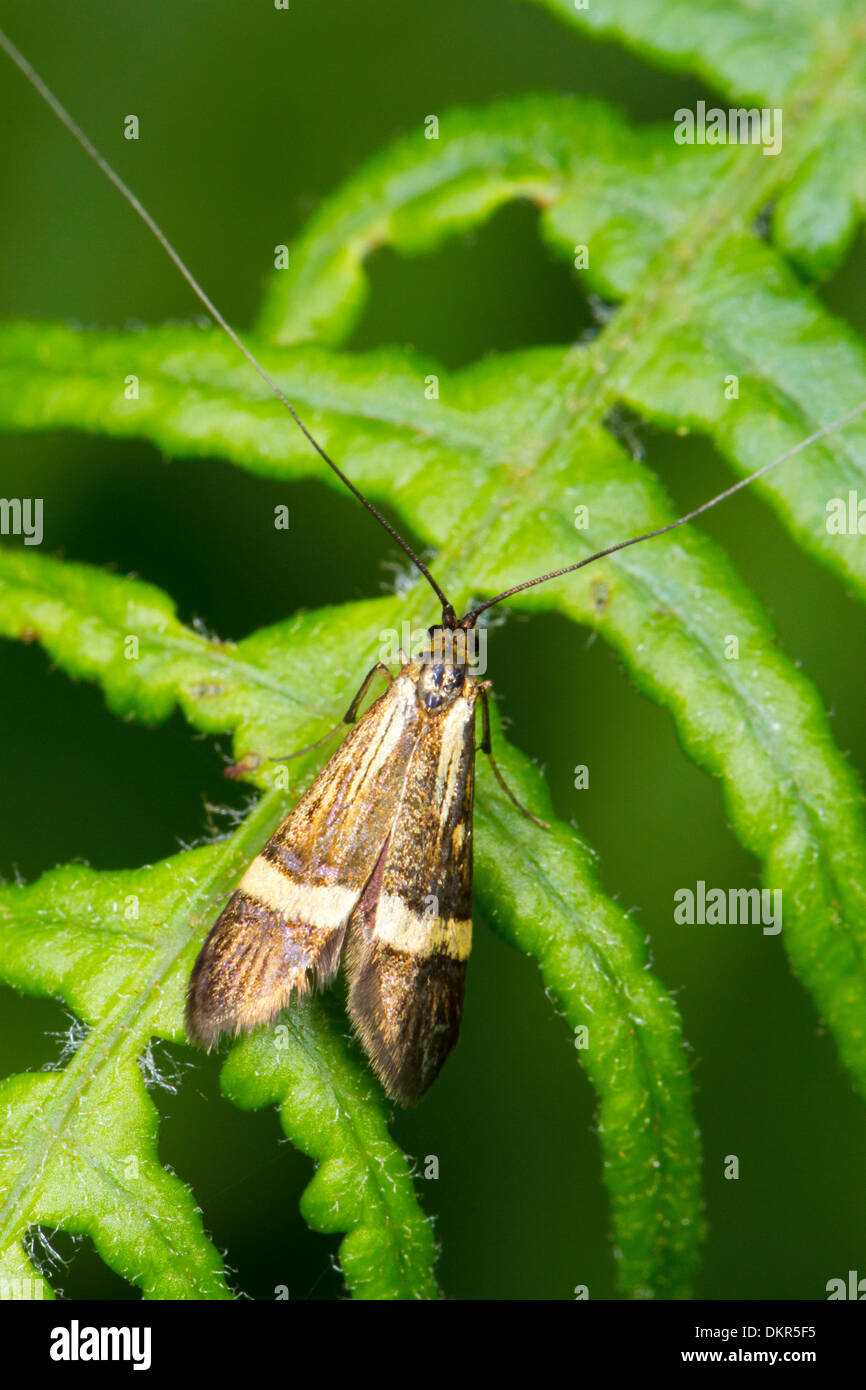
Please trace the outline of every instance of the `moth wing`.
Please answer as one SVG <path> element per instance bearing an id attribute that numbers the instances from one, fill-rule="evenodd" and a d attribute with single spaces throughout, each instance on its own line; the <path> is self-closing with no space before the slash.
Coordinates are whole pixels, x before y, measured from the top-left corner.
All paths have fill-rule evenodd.
<path id="1" fill-rule="evenodd" d="M 357 723 L 298 803 L 247 870 L 209 934 L 195 963 L 188 990 L 185 1028 L 190 1039 L 212 1046 L 223 1032 L 241 1033 L 274 1019 L 295 994 L 329 982 L 338 968 L 348 921 L 376 865 L 391 828 L 396 803 L 417 736 L 420 718 L 412 680 L 400 675 Z"/>
<path id="2" fill-rule="evenodd" d="M 350 920 L 345 959 L 349 982 L 348 1009 L 353 1025 L 388 1094 L 403 1104 L 413 1103 L 430 1087 L 458 1038 L 464 994 L 466 966 L 471 945 L 472 821 L 474 786 L 474 708 L 477 691 L 471 687 L 439 718 L 427 716 L 409 763 L 393 828 Z"/>

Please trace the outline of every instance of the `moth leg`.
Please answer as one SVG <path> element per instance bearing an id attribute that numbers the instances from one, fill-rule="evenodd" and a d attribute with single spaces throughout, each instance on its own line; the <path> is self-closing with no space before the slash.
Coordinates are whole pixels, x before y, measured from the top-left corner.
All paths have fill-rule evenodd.
<path id="1" fill-rule="evenodd" d="M 365 696 L 370 685 L 377 674 L 382 674 L 386 676 L 390 685 L 394 678 L 383 662 L 378 662 L 367 674 L 362 684 L 342 720 L 320 739 L 285 756 L 269 758 L 271 762 L 287 762 L 321 747 L 326 743 L 346 725 L 354 723 L 357 717 L 357 711 Z"/>
<path id="2" fill-rule="evenodd" d="M 367 674 L 360 688 L 353 699 L 342 721 L 343 724 L 350 724 L 355 722 L 358 710 L 373 680 L 377 674 L 383 675 L 387 680 L 389 685 L 393 682 L 394 678 L 386 665 L 382 662 L 377 662 Z"/>
<path id="3" fill-rule="evenodd" d="M 291 753 L 280 757 L 271 757 L 267 761 L 284 763 L 315 750 L 327 743 L 343 726 L 343 720 L 341 723 L 335 726 L 325 734 L 322 738 Z"/>
<path id="4" fill-rule="evenodd" d="M 494 775 L 501 788 L 519 811 L 539 827 L 546 830 L 550 830 L 550 825 L 525 808 L 508 786 L 492 754 L 492 750 L 488 692 L 489 681 L 481 684 L 482 732 L 481 749 L 487 756 Z"/>

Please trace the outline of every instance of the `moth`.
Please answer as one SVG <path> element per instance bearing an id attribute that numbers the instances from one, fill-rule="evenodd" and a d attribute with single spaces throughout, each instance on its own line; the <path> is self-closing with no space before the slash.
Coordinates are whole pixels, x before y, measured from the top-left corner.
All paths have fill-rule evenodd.
<path id="1" fill-rule="evenodd" d="M 380 674 L 389 686 L 354 727 L 282 825 L 249 867 L 201 949 L 190 980 L 186 1018 L 188 1036 L 211 1046 L 224 1031 L 240 1033 L 273 1020 L 294 997 L 331 983 L 342 960 L 348 980 L 347 1008 L 354 1028 L 389 1096 L 405 1105 L 418 1099 L 434 1080 L 458 1036 L 471 938 L 472 836 L 476 704 L 487 690 L 458 652 L 443 660 L 406 660 L 395 677 L 384 664 L 373 668 L 346 716 L 349 723 L 369 683 Z M 485 742 L 489 747 L 489 725 L 485 714 Z"/>
<path id="2" fill-rule="evenodd" d="M 405 1105 L 417 1100 L 436 1078 L 458 1037 L 471 939 L 473 802 L 477 706 L 482 710 L 481 746 L 503 791 L 542 829 L 547 827 L 516 801 L 492 757 L 487 682 L 473 674 L 467 638 L 483 612 L 512 596 L 683 525 L 866 410 L 865 401 L 677 520 L 520 583 L 479 604 L 460 619 L 427 566 L 318 443 L 286 396 L 206 294 L 159 226 L 2 30 L 0 45 L 157 239 L 206 310 L 272 390 L 319 456 L 408 556 L 441 605 L 441 616 L 420 659 L 405 658 L 397 675 L 380 663 L 369 672 L 344 719 L 352 729 L 283 823 L 247 869 L 199 952 L 189 983 L 186 1024 L 189 1040 L 213 1047 L 224 1033 L 239 1034 L 274 1021 L 293 999 L 331 983 L 342 963 L 348 981 L 348 1012 L 357 1035 L 388 1096 Z M 360 707 L 376 677 L 388 682 L 385 690 L 359 719 Z"/>

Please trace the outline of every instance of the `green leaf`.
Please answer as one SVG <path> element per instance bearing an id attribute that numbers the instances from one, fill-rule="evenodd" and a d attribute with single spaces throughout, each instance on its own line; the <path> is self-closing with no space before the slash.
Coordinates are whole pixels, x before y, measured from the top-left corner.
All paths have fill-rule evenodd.
<path id="1" fill-rule="evenodd" d="M 690 1107 L 690 1088 L 677 1011 L 670 997 L 646 969 L 645 949 L 636 928 L 599 889 L 586 851 L 572 830 L 558 824 L 547 834 L 533 828 L 528 846 L 525 820 L 504 797 L 490 774 L 481 772 L 477 814 L 477 891 L 479 903 L 508 941 L 538 958 L 544 981 L 571 1027 L 589 1028 L 588 1046 L 577 1052 L 598 1092 L 606 1180 L 611 1191 L 623 1285 L 637 1296 L 683 1297 L 695 1262 L 701 1231 L 698 1139 Z M 381 629 L 395 626 L 402 606 L 392 598 L 312 613 L 258 633 L 230 650 L 181 628 L 164 597 L 147 585 L 22 552 L 0 554 L 0 632 L 35 631 L 53 658 L 68 673 L 100 682 L 114 711 L 151 720 L 169 717 L 166 678 L 174 681 L 185 715 L 197 728 L 233 730 L 236 759 L 259 755 L 254 779 L 263 787 L 280 775 L 260 757 L 319 735 L 340 717 Z M 432 1252 L 430 1228 L 406 1213 L 405 1166 L 387 1137 L 369 1076 L 337 1037 L 322 1030 L 309 1038 L 309 1011 L 293 1012 L 279 1051 L 271 1029 L 234 1047 L 222 1078 L 227 1094 L 242 1106 L 280 1103 L 286 1134 L 322 1165 L 302 1207 L 317 1229 L 350 1229 L 341 1253 L 344 1271 L 355 1288 L 372 1296 L 431 1292 L 422 1271 Z M 496 726 L 497 758 L 520 793 L 549 815 L 539 774 L 505 742 Z M 231 867 L 239 869 L 267 837 L 261 808 L 230 844 Z M 137 615 L 138 658 L 124 657 L 125 617 Z M 181 1037 L 180 995 L 177 991 L 171 1037 Z M 157 871 L 176 874 L 183 855 Z M 221 863 L 229 887 L 228 847 Z M 346 660 L 358 662 L 347 683 Z M 197 938 L 210 923 L 196 922 Z M 395 1249 L 394 1229 L 405 1233 Z M 191 965 L 186 954 L 179 981 Z"/>
<path id="2" fill-rule="evenodd" d="M 152 1298 L 228 1298 L 219 1255 L 207 1239 L 191 1195 L 181 1181 L 161 1167 L 157 1152 L 158 1114 L 144 1086 L 141 1058 L 154 1038 L 184 1042 L 182 1018 L 185 989 L 195 954 L 217 911 L 216 904 L 285 813 L 285 797 L 270 791 L 231 838 L 132 872 L 101 873 L 74 865 L 47 874 L 32 886 L 0 888 L 0 973 L 6 982 L 31 992 L 62 998 L 89 1030 L 68 1063 L 54 1072 L 13 1077 L 0 1084 L 2 1203 L 0 1210 L 0 1280 L 38 1277 L 23 1255 L 28 1230 L 39 1223 L 89 1235 L 106 1263 Z M 226 1093 L 246 1108 L 279 1101 L 286 1133 L 319 1164 L 301 1205 L 309 1223 L 318 1230 L 347 1233 L 340 1249 L 344 1275 L 354 1296 L 378 1298 L 433 1297 L 433 1233 L 418 1209 L 404 1157 L 386 1134 L 382 1100 L 358 1057 L 340 1041 L 317 1003 L 294 1013 L 288 1030 L 236 1046 L 223 1071 Z M 141 594 L 142 608 L 152 600 L 153 590 Z"/>
<path id="3" fill-rule="evenodd" d="M 440 141 L 403 140 L 360 172 L 314 219 L 287 272 L 276 273 L 263 322 L 267 334 L 284 343 L 316 331 L 327 342 L 344 339 L 365 295 L 363 256 L 388 239 L 401 253 L 416 254 L 480 221 L 509 197 L 532 197 L 543 209 L 542 234 L 570 260 L 577 244 L 592 247 L 587 279 L 601 294 L 623 303 L 594 343 L 576 349 L 504 356 L 454 376 L 395 352 L 346 357 L 310 345 L 281 352 L 250 342 L 321 440 L 366 490 L 399 509 L 425 540 L 442 542 L 465 518 L 481 482 L 497 478 L 503 495 L 530 468 L 540 484 L 557 470 L 543 465 L 565 433 L 578 459 L 613 409 L 625 404 L 664 427 L 705 432 L 741 476 L 750 473 L 866 398 L 866 352 L 861 341 L 802 288 L 782 257 L 753 233 L 753 221 L 782 188 L 797 155 L 796 133 L 809 117 L 800 111 L 781 164 L 749 148 L 675 147 L 667 127 L 636 133 L 595 103 L 540 97 L 442 117 Z M 81 337 L 66 330 L 14 325 L 0 331 L 0 426 L 18 429 L 70 427 L 146 437 L 176 455 L 218 453 L 267 476 L 323 475 L 320 462 L 228 342 L 181 329 Z M 755 484 L 799 543 L 866 597 L 866 555 L 857 535 L 830 535 L 826 524 L 828 499 L 866 490 L 866 422 L 860 418 Z M 125 401 L 124 380 L 132 370 L 140 377 L 141 399 Z M 426 399 L 425 381 L 437 376 L 439 400 Z M 735 377 L 739 397 L 725 394 Z"/>
<path id="4" fill-rule="evenodd" d="M 250 1036 L 233 1048 L 222 1074 L 222 1086 L 228 1098 L 245 1110 L 278 1104 L 284 1131 L 295 1146 L 316 1160 L 317 1171 L 301 1200 L 301 1211 L 310 1226 L 321 1232 L 348 1231 L 340 1247 L 341 1269 L 354 1296 L 375 1299 L 435 1298 L 438 1294 L 432 1272 L 435 1250 L 432 1226 L 419 1214 L 406 1161 L 388 1133 L 381 1093 L 369 1071 L 341 1038 L 346 1026 L 315 1001 L 292 1009 L 279 1035 L 279 1053 L 269 1031 Z"/>
<path id="5" fill-rule="evenodd" d="M 784 158 L 770 159 L 750 147 L 709 150 L 674 146 L 670 126 L 637 132 L 599 104 L 543 96 L 441 117 L 439 142 L 408 137 L 369 165 L 320 210 L 267 299 L 256 349 L 320 440 L 357 481 L 439 549 L 435 572 L 453 599 L 482 595 L 672 519 L 659 484 L 617 446 L 604 423 L 625 403 L 666 427 L 699 427 L 743 474 L 866 397 L 864 346 L 799 285 L 783 254 L 819 272 L 841 256 L 863 186 L 827 152 L 831 138 L 845 148 L 863 105 L 860 59 L 841 67 L 852 11 L 838 9 L 838 33 L 802 5 L 789 6 L 788 39 L 769 54 L 760 13 L 711 5 L 713 25 L 694 24 L 684 46 L 654 3 L 622 6 L 621 33 L 673 61 L 734 79 L 733 55 L 749 41 L 740 90 L 786 92 Z M 614 556 L 585 573 L 515 599 L 515 607 L 555 609 L 609 639 L 642 689 L 671 710 L 686 751 L 723 781 L 728 812 L 740 840 L 764 860 L 766 886 L 784 891 L 786 948 L 859 1084 L 866 1087 L 866 893 L 860 873 L 866 845 L 860 788 L 833 744 L 818 696 L 778 650 L 769 622 L 717 548 L 693 529 Z M 590 1047 L 580 1054 L 600 1095 L 600 1130 L 625 1288 L 636 1296 L 685 1294 L 700 1233 L 696 1140 L 675 1007 L 649 975 L 635 930 L 599 891 L 576 837 L 560 825 L 545 839 L 516 815 L 484 772 L 480 775 L 478 899 L 508 940 L 534 954 L 571 1027 L 589 1024 Z M 0 558 L 0 633 L 39 640 L 66 671 L 101 683 L 113 710 L 156 723 L 178 705 L 197 728 L 233 731 L 238 758 L 300 745 L 330 725 L 376 649 L 375 635 L 422 603 L 417 586 L 403 598 L 304 616 L 229 646 L 183 629 L 164 595 L 133 582 L 19 553 Z M 19 430 L 66 427 L 148 438 L 177 456 L 217 453 L 267 476 L 324 475 L 260 384 L 215 335 L 176 327 L 138 333 L 81 335 L 59 327 L 13 325 L 0 332 L 0 425 Z M 588 246 L 587 284 L 618 305 L 592 344 L 504 356 L 455 375 L 393 351 L 358 357 L 341 352 L 367 292 L 363 258 L 383 243 L 416 256 L 476 225 L 516 196 L 537 203 L 542 234 L 563 255 Z M 225 1073 L 225 1087 L 242 1104 L 281 1103 L 285 1129 L 322 1164 L 307 1206 L 313 1222 L 337 1212 L 348 1279 L 373 1297 L 429 1293 L 430 1235 L 405 1188 L 389 1207 L 390 1174 L 409 1180 L 346 1050 L 302 1013 L 279 1060 L 263 1035 L 235 1050 Z M 865 483 L 866 428 L 852 425 L 762 480 L 761 491 L 801 544 L 863 596 L 866 566 L 857 538 L 828 536 L 825 502 Z M 264 837 L 280 797 L 270 789 L 218 865 L 226 881 Z M 537 775 L 508 747 L 499 752 L 506 774 L 539 810 L 545 806 Z M 9 1268 L 20 1269 L 25 1226 L 43 1218 L 38 1203 L 13 1221 Z M 359 1108 L 351 1132 L 321 1123 L 336 1095 Z M 16 1094 L 12 1121 L 33 1137 L 39 1121 Z M 778 251 L 753 230 L 771 203 Z M 140 398 L 128 402 L 123 387 L 131 372 L 140 379 Z M 575 506 L 588 507 L 591 530 L 574 530 Z M 99 1236 L 128 1277 L 129 1256 Z M 256 785 L 273 783 L 267 763 L 255 763 Z M 730 634 L 739 639 L 741 660 L 725 659 Z M 26 985 L 52 990 L 49 973 Z"/>
<path id="6" fill-rule="evenodd" d="M 706 0 L 698 7 L 685 0 L 621 0 L 614 6 L 575 6 L 572 0 L 534 0 L 572 26 L 611 36 L 669 69 L 696 74 L 740 105 L 782 108 L 784 119 L 784 146 L 786 163 L 791 129 L 796 130 L 796 167 L 786 172 L 788 183 L 773 213 L 773 232 L 785 251 L 813 274 L 827 274 L 840 264 L 866 205 L 866 189 L 862 169 L 862 132 L 866 115 L 866 61 L 862 41 L 862 7 L 857 0 L 832 0 L 817 7 L 807 0 L 774 0 L 758 5 L 733 5 L 723 0 Z M 707 94 L 707 107 L 720 105 L 712 89 Z"/>
<path id="7" fill-rule="evenodd" d="M 502 400 L 519 384 L 522 400 L 503 419 L 496 459 L 515 457 L 537 477 L 538 465 L 565 430 L 570 432 L 577 459 L 583 446 L 574 417 L 589 434 L 623 403 L 665 428 L 693 428 L 705 433 L 742 476 L 750 473 L 866 398 L 866 350 L 856 335 L 802 288 L 783 258 L 755 234 L 753 222 L 786 189 L 814 115 L 808 103 L 787 114 L 785 162 L 763 158 L 759 149 L 676 146 L 669 126 L 634 132 L 620 118 L 592 102 L 538 96 L 477 111 L 445 114 L 438 143 L 411 136 L 368 165 L 317 213 L 292 260 L 292 270 L 274 274 L 261 328 L 278 343 L 300 342 L 307 334 L 335 343 L 345 340 L 366 294 L 363 257 L 385 241 L 406 256 L 420 253 L 477 224 L 509 198 L 531 198 L 541 209 L 540 230 L 553 247 L 571 261 L 578 245 L 590 249 L 586 278 L 593 289 L 622 305 L 591 346 L 545 358 L 546 379 L 521 380 L 522 355 L 498 358 Z M 857 536 L 827 534 L 827 499 L 866 489 L 866 422 L 861 418 L 756 484 L 800 544 L 866 597 L 866 556 Z M 495 375 L 474 368 L 454 381 L 440 374 L 440 404 L 447 408 L 497 391 Z M 737 380 L 737 400 L 725 394 L 730 379 Z"/>
<path id="8" fill-rule="evenodd" d="M 586 1028 L 585 1045 L 577 1054 L 599 1097 L 598 1131 L 604 1156 L 604 1176 L 610 1195 L 621 1286 L 634 1298 L 687 1298 L 703 1233 L 699 1137 L 691 1110 L 691 1085 L 677 1005 L 648 969 L 644 942 L 636 927 L 600 889 L 588 851 L 573 831 L 554 821 L 550 832 L 528 838 L 522 816 L 502 795 L 487 767 L 481 770 L 477 812 L 477 902 L 506 940 L 538 960 L 545 985 L 573 1029 Z M 504 753 L 501 731 L 495 739 L 496 757 L 521 800 L 552 818 L 539 772 L 510 748 Z"/>
<path id="9" fill-rule="evenodd" d="M 54 1071 L 14 1076 L 0 1083 L 0 1123 L 4 1140 L 0 1156 L 0 1276 L 4 1298 L 20 1278 L 40 1279 L 24 1252 L 29 1229 L 39 1223 L 89 1235 L 102 1259 L 151 1298 L 228 1298 L 219 1256 L 205 1236 L 194 1201 L 180 1180 L 161 1166 L 157 1151 L 158 1115 L 145 1087 L 139 1060 L 153 1037 L 175 1037 L 186 975 L 191 966 L 190 914 L 206 909 L 225 851 L 199 849 L 156 868 L 104 876 L 76 865 L 49 873 L 33 886 L 0 888 L 0 968 L 6 981 L 28 991 L 62 998 L 88 1030 L 70 1060 Z"/>
<path id="10" fill-rule="evenodd" d="M 786 894 L 786 946 L 861 1086 L 866 1085 L 866 1048 L 860 1019 L 866 1016 L 866 897 L 857 869 L 866 850 L 860 792 L 849 768 L 834 750 L 825 718 L 810 684 L 778 653 L 770 624 L 716 549 L 696 535 L 683 533 L 620 553 L 591 571 L 518 598 L 521 606 L 554 609 L 598 629 L 616 646 L 640 687 L 672 709 L 685 747 L 697 761 L 724 779 L 728 812 L 742 842 L 765 861 L 766 886 Z M 453 412 L 441 428 L 434 408 L 430 429 L 440 460 L 451 459 L 453 479 L 461 457 L 473 465 L 453 487 L 441 488 L 445 469 L 426 475 L 417 489 L 417 454 L 403 430 L 393 427 L 406 386 L 390 392 L 387 380 L 368 396 L 367 415 L 352 437 L 361 443 L 337 452 L 362 485 L 385 496 L 390 467 L 393 501 L 416 527 L 455 535 L 440 551 L 436 572 L 451 596 L 495 592 L 508 583 L 564 562 L 670 521 L 670 511 L 644 469 L 627 458 L 595 418 L 606 396 L 596 385 L 597 364 L 604 359 L 606 333 L 595 344 L 553 368 L 550 353 L 499 359 L 467 375 L 452 412 L 475 391 L 480 400 L 474 456 L 467 442 L 452 452 Z M 841 435 L 792 463 L 797 505 L 813 514 L 828 495 L 845 495 L 835 468 Z M 803 432 L 778 414 L 763 424 L 764 448 L 771 453 Z M 653 329 L 647 326 L 640 343 L 614 340 L 609 351 L 653 361 Z M 73 335 L 54 330 L 49 351 L 59 342 L 67 367 L 74 352 Z M 589 533 L 573 530 L 574 506 L 587 505 L 593 522 Z M 736 634 L 747 660 L 731 662 L 724 655 L 725 639 Z M 864 565 L 856 537 L 829 537 L 822 525 L 823 545 L 847 539 L 853 561 Z M 237 420 L 244 412 L 243 400 L 225 392 L 224 403 Z M 262 406 L 243 416 L 249 432 L 262 427 Z M 265 466 L 281 473 L 299 468 L 299 458 Z M 238 452 L 236 434 L 230 431 L 221 444 L 226 453 Z M 507 459 L 511 440 L 511 463 L 490 464 L 491 452 Z M 819 379 L 829 394 L 837 381 L 828 374 Z M 210 354 L 199 375 L 214 371 Z M 214 428 L 208 446 L 220 444 Z M 598 604 L 599 585 L 608 596 Z"/>

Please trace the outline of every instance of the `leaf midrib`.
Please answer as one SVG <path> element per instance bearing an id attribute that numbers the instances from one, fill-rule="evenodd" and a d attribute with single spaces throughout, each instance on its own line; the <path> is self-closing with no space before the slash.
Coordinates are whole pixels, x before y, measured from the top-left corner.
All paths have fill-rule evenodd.
<path id="1" fill-rule="evenodd" d="M 20 1215 L 26 1220 L 27 1203 L 19 1207 L 18 1196 L 35 1178 L 50 1155 L 51 1143 L 59 1141 L 78 1102 L 111 1058 L 114 1064 L 133 1063 L 151 1036 L 161 1036 L 150 1028 L 150 1020 L 159 1003 L 149 1003 L 155 987 L 164 988 L 189 945 L 188 927 L 193 915 L 201 911 L 220 881 L 225 878 L 238 854 L 237 842 L 256 834 L 263 801 L 273 802 L 273 796 L 262 799 L 245 822 L 238 836 L 225 842 L 225 854 L 221 854 L 189 902 L 180 895 L 167 925 L 170 943 L 160 952 L 133 996 L 115 1004 L 106 1018 L 93 1026 L 65 1068 L 52 1074 L 51 1100 L 41 1113 L 46 1121 L 25 1151 L 30 1154 L 19 1177 L 4 1196 L 0 1212 L 5 1214 L 0 1222 L 0 1244 L 14 1240 L 20 1227 Z M 32 1183 L 36 1195 L 29 1206 L 38 1205 L 38 1183 Z M 269 818 L 276 819 L 272 808 Z"/>
<path id="2" fill-rule="evenodd" d="M 149 1003 L 155 989 L 161 992 L 170 981 L 189 945 L 188 924 L 207 906 L 217 887 L 231 875 L 244 858 L 251 858 L 284 814 L 287 793 L 265 792 L 197 888 L 191 900 L 179 893 L 177 905 L 165 927 L 171 942 L 146 969 L 147 976 L 131 1000 L 128 995 L 112 1009 L 107 1018 L 90 1027 L 88 1034 L 65 1068 L 51 1076 L 55 1081 L 48 1101 L 39 1113 L 43 1122 L 25 1149 L 25 1165 L 0 1206 L 0 1245 L 12 1243 L 28 1222 L 28 1211 L 38 1207 L 38 1175 L 50 1158 L 53 1145 L 68 1141 L 64 1134 L 84 1094 L 106 1068 L 126 1063 L 133 1065 L 151 1036 L 161 1036 L 161 1030 L 154 1031 L 150 1021 L 160 1002 Z M 372 1176 L 373 1192 L 367 1191 L 367 1202 L 375 1202 L 384 1217 L 378 1226 L 398 1238 L 390 1240 L 394 1265 L 405 1291 L 412 1293 L 411 1260 L 405 1244 L 412 1237 L 404 1221 L 395 1222 L 379 1170 L 381 1161 L 372 1153 L 354 1121 L 351 1104 L 340 1104 L 341 1124 L 349 1128 L 367 1178 Z M 162 1222 L 139 1196 L 119 1183 L 111 1170 L 91 1161 L 89 1147 L 82 1144 L 75 1149 L 79 1162 L 86 1153 L 92 1168 L 112 1185 L 127 1203 L 135 1204 L 159 1234 L 159 1239 L 177 1254 L 162 1232 Z M 321 1070 L 320 1052 L 301 1039 L 308 1058 Z M 30 1203 L 19 1203 L 21 1192 L 32 1190 L 36 1194 Z M 341 1093 L 329 1073 L 327 1080 L 339 1103 Z M 186 1276 L 192 1286 L 198 1283 L 193 1271 Z"/>
<path id="3" fill-rule="evenodd" d="M 719 247 L 731 237 L 730 210 L 736 207 L 735 221 L 745 223 L 766 204 L 783 171 L 776 160 L 736 160 L 694 223 L 689 240 L 699 251 L 688 256 L 688 275 L 681 275 L 683 261 L 672 255 L 669 243 L 657 254 L 644 276 L 640 292 L 633 292 L 590 346 L 565 355 L 562 372 L 567 381 L 569 361 L 581 362 L 580 380 L 589 383 L 575 412 L 551 403 L 539 433 L 547 436 L 530 475 L 511 466 L 508 487 L 496 490 L 488 506 L 469 513 L 475 527 L 463 530 L 440 549 L 436 574 L 448 592 L 466 582 L 457 577 L 472 569 L 470 558 L 494 529 L 509 532 L 509 517 L 518 511 L 525 524 L 527 485 L 536 498 L 549 496 L 550 482 L 560 474 L 563 460 L 576 457 L 581 435 L 603 426 L 608 410 L 622 398 L 634 360 L 644 358 L 677 326 L 672 308 L 684 297 L 690 281 L 703 279 L 706 265 L 716 264 Z M 744 707 L 754 734 L 766 733 L 774 749 L 773 761 L 797 789 L 796 806 L 805 810 L 811 833 L 821 816 L 801 794 L 797 773 L 780 754 L 771 726 L 762 718 L 763 708 L 735 683 L 729 662 L 724 667 L 704 635 L 678 607 L 672 608 L 680 625 L 697 640 L 705 659 Z M 801 124 L 833 96 L 827 91 L 847 57 L 847 48 L 839 44 L 830 47 L 819 75 L 808 74 L 795 101 L 799 120 L 785 124 Z M 621 554 L 610 562 L 623 565 L 632 581 L 653 597 L 657 595 L 645 571 L 637 572 Z M 809 833 L 810 842 L 818 848 L 828 881 L 838 890 L 842 884 L 828 863 L 822 834 Z M 866 944 L 859 941 L 845 916 L 845 930 L 856 942 L 858 956 L 866 962 Z M 639 330 L 643 324 L 651 325 L 641 341 Z M 593 379 L 591 369 L 597 362 L 599 370 Z M 818 90 L 819 100 L 808 99 Z"/>

